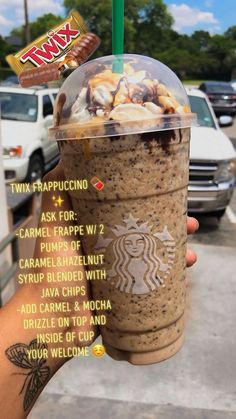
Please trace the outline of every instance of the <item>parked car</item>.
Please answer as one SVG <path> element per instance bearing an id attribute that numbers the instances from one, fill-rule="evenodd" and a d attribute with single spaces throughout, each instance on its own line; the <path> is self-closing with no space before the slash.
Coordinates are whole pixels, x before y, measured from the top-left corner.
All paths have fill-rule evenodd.
<path id="1" fill-rule="evenodd" d="M 35 88 L 27 89 L 23 89 L 19 87 L 4 87 L 0 86 L 0 93 L 1 121 L 1 130 L 3 150 L 3 161 L 6 183 L 23 181 L 30 182 L 35 181 L 42 178 L 44 172 L 48 170 L 56 164 L 59 159 L 59 153 L 57 143 L 48 140 L 48 128 L 52 125 L 53 113 L 53 105 L 58 89 Z"/>
<path id="2" fill-rule="evenodd" d="M 235 91 L 236 91 L 236 80 L 232 80 L 229 82 Z"/>
<path id="3" fill-rule="evenodd" d="M 11 76 L 8 76 L 5 80 L 0 83 L 1 86 L 6 86 L 19 85 L 19 83 L 18 76 L 14 75 L 9 75 Z"/>
<path id="4" fill-rule="evenodd" d="M 230 140 L 223 132 L 220 127 L 232 125 L 233 119 L 229 116 L 221 116 L 218 123 L 211 105 L 206 95 L 201 91 L 197 89 L 187 89 L 187 91 L 192 111 L 197 114 L 198 122 L 198 126 L 192 127 L 190 147 L 190 165 L 188 202 L 189 212 L 200 213 L 210 213 L 220 219 L 223 215 L 227 206 L 231 199 L 235 183 L 236 167 L 236 152 Z"/>
<path id="5" fill-rule="evenodd" d="M 199 86 L 199 89 L 206 93 L 209 99 L 216 114 L 225 114 L 236 115 L 236 94 L 233 88 L 230 83 L 226 82 L 218 82 L 210 81 L 203 83 Z"/>

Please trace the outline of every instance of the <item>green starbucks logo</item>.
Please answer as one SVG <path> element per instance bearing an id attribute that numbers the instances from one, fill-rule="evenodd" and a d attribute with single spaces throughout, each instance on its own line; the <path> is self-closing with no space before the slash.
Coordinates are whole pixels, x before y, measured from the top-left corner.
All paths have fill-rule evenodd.
<path id="1" fill-rule="evenodd" d="M 147 222 L 143 223 L 139 223 L 139 219 L 130 215 L 124 219 L 124 225 L 117 225 L 111 230 L 113 234 L 113 238 L 105 238 L 101 235 L 98 240 L 95 248 L 100 250 L 104 249 L 105 253 L 109 248 L 109 255 L 112 253 L 111 269 L 107 272 L 108 275 L 107 280 L 116 288 L 122 292 L 134 294 L 143 294 L 151 292 L 161 286 L 164 286 L 165 279 L 169 276 L 174 262 L 175 254 L 175 241 L 168 231 L 167 226 L 165 226 L 162 232 L 153 232 L 153 226 L 149 226 Z"/>

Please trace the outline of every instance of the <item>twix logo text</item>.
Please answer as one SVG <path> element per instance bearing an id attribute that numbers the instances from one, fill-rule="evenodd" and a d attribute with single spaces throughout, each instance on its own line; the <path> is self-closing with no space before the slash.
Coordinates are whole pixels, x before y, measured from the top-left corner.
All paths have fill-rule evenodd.
<path id="1" fill-rule="evenodd" d="M 77 38 L 81 34 L 80 30 L 76 30 L 71 28 L 70 23 L 66 23 L 61 29 L 56 32 L 52 30 L 47 33 L 49 37 L 48 41 L 43 43 L 41 47 L 33 46 L 25 53 L 21 56 L 20 61 L 23 63 L 29 61 L 38 67 L 44 64 L 49 63 L 53 61 L 55 57 L 57 57 L 61 54 L 62 50 L 64 50 L 69 46 L 73 39 Z"/>

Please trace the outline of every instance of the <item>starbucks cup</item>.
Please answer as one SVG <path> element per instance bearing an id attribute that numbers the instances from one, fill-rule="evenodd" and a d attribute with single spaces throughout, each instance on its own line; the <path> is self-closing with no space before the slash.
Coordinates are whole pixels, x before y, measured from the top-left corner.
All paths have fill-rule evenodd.
<path id="1" fill-rule="evenodd" d="M 195 121 L 195 116 L 191 113 L 186 93 L 180 81 L 170 69 L 158 61 L 147 57 L 135 55 L 125 55 L 116 57 L 112 56 L 96 59 L 87 63 L 72 73 L 62 86 L 56 101 L 54 117 L 55 126 L 50 130 L 50 139 L 58 141 L 66 179 L 71 180 L 87 180 L 88 188 L 69 191 L 71 201 L 79 223 L 85 225 L 96 225 L 97 230 L 81 236 L 84 255 L 104 255 L 100 266 L 86 266 L 89 271 L 97 270 L 102 274 L 90 282 L 94 301 L 110 301 L 111 309 L 104 306 L 98 314 L 106 314 L 106 324 L 99 327 L 107 353 L 114 359 L 128 361 L 133 364 L 147 364 L 159 362 L 172 356 L 181 348 L 183 341 L 185 301 L 185 291 L 187 192 L 189 169 L 189 151 L 190 127 Z M 115 59 L 123 64 L 123 73 L 113 73 Z"/>

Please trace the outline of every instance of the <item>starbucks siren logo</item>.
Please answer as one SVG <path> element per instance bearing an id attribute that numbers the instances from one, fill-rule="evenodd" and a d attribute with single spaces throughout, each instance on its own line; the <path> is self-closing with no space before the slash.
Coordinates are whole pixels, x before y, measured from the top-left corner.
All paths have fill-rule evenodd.
<path id="1" fill-rule="evenodd" d="M 95 249 L 101 251 L 103 248 L 105 252 L 109 250 L 109 257 L 113 254 L 112 264 L 111 268 L 107 273 L 108 275 L 107 280 L 111 282 L 113 286 L 122 292 L 136 294 L 145 294 L 153 291 L 160 286 L 164 286 L 164 281 L 169 275 L 172 268 L 175 256 L 175 241 L 168 231 L 167 226 L 165 226 L 162 232 L 154 233 L 152 231 L 153 226 L 148 226 L 148 222 L 138 224 L 139 219 L 129 214 L 128 218 L 124 219 L 125 226 L 117 225 L 112 230 L 114 237 L 105 239 L 103 236 L 99 236 Z"/>

